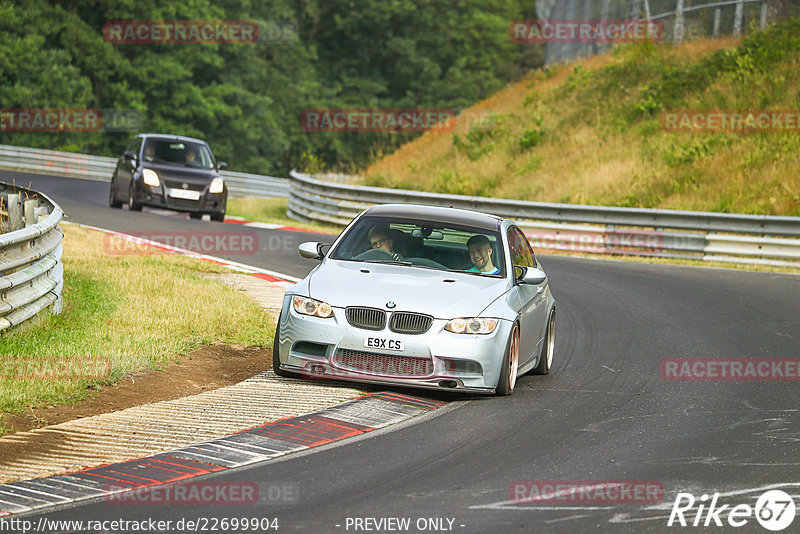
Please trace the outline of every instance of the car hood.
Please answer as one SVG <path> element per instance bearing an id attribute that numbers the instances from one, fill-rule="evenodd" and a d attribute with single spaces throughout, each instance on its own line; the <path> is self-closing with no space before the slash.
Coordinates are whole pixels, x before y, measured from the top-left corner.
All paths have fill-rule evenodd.
<path id="1" fill-rule="evenodd" d="M 364 306 L 387 310 L 387 302 L 395 303 L 394 311 L 411 311 L 431 315 L 438 319 L 477 316 L 491 303 L 507 291 L 508 280 L 489 277 L 405 266 L 332 260 L 328 259 L 310 275 L 309 284 L 310 297 L 324 301 L 335 307 Z"/>
<path id="2" fill-rule="evenodd" d="M 219 176 L 219 172 L 215 169 L 204 169 L 175 165 L 148 163 L 142 165 L 143 168 L 148 168 L 156 171 L 160 178 L 172 181 L 181 181 L 194 184 L 207 184 L 214 176 Z"/>

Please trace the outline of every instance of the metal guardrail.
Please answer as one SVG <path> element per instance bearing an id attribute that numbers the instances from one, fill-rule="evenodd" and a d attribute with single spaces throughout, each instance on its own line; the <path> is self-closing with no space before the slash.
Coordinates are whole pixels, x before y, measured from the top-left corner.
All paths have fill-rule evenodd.
<path id="1" fill-rule="evenodd" d="M 411 203 L 476 210 L 515 219 L 525 231 L 535 248 L 576 253 L 650 256 L 800 267 L 800 217 L 787 217 L 653 209 L 625 208 L 536 202 L 455 195 L 360 186 L 319 180 L 309 175 L 291 171 L 287 215 L 298 220 L 344 225 L 369 205 L 391 203 Z"/>
<path id="2" fill-rule="evenodd" d="M 63 232 L 58 225 L 63 217 L 63 210 L 46 196 L 38 192 L 0 182 L 0 254 L 0 333 L 20 324 L 52 305 L 52 313 L 59 314 L 62 309 L 63 267 L 61 261 Z"/>
<path id="3" fill-rule="evenodd" d="M 0 145 L 0 169 L 85 179 L 109 182 L 118 163 L 116 158 L 29 148 L 4 145 Z M 246 196 L 259 198 L 274 197 L 286 197 L 288 193 L 288 180 L 283 178 L 236 172 L 225 170 L 220 173 L 226 181 L 229 193 L 235 196 Z"/>
<path id="4" fill-rule="evenodd" d="M 518 220 L 537 249 L 593 254 L 598 253 L 699 259 L 739 263 L 756 263 L 795 267 L 800 265 L 800 217 L 784 217 L 561 204 L 451 195 L 351 185 L 355 178 L 343 175 L 321 175 L 316 178 L 292 171 L 290 179 L 224 171 L 230 194 L 252 197 L 289 197 L 287 215 L 299 220 L 345 225 L 362 210 L 373 204 L 394 203 L 412 203 L 463 208 L 491 213 Z M 109 181 L 118 160 L 112 158 L 0 145 L 0 169 Z"/>

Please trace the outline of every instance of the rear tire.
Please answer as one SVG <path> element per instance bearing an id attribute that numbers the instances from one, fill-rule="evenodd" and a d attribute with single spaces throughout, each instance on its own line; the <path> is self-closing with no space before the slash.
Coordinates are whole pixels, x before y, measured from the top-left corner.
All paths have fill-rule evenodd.
<path id="1" fill-rule="evenodd" d="M 549 374 L 552 364 L 554 353 L 555 331 L 555 308 L 550 313 L 546 330 L 544 343 L 542 349 L 539 362 L 536 368 L 533 369 L 532 374 L 539 375 L 545 375 Z"/>
<path id="2" fill-rule="evenodd" d="M 297 374 L 287 371 L 281 369 L 280 366 L 279 350 L 278 350 L 280 339 L 279 335 L 280 333 L 280 324 L 281 320 L 280 314 L 276 326 L 275 335 L 273 344 L 272 355 L 273 362 L 272 366 L 274 373 L 278 376 L 286 378 L 299 378 Z"/>
<path id="3" fill-rule="evenodd" d="M 506 396 L 512 394 L 515 386 L 518 372 L 519 352 L 519 325 L 514 322 L 503 360 L 502 367 L 495 393 L 499 396 Z"/>

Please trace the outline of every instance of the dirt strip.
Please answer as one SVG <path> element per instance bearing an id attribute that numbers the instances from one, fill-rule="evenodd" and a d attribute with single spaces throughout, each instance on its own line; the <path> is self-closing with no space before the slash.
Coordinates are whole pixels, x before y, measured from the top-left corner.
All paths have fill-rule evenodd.
<path id="1" fill-rule="evenodd" d="M 216 353 L 218 366 L 214 370 L 228 380 L 233 376 L 225 364 L 241 356 L 239 373 L 258 365 L 261 372 L 241 382 L 220 387 L 220 378 L 184 376 L 191 367 L 186 360 L 162 372 L 159 390 L 161 395 L 194 389 L 203 392 L 67 421 L 62 423 L 0 437 L 0 483 L 31 479 L 142 457 L 212 439 L 267 423 L 316 411 L 361 395 L 359 390 L 333 383 L 278 378 L 270 371 L 271 350 L 219 346 L 200 349 Z M 254 276 L 241 274 L 222 274 L 209 276 L 245 292 L 276 317 L 285 288 Z M 40 420 L 47 415 L 58 420 L 58 409 L 64 413 L 59 417 L 89 409 L 85 404 L 74 407 L 52 407 L 51 412 L 39 411 L 36 417 Z M 116 391 L 125 390 L 134 399 L 137 379 L 144 385 L 153 371 L 142 377 L 129 377 Z M 113 388 L 110 393 L 95 400 L 94 410 L 101 410 L 104 402 L 112 404 Z M 208 361 L 197 353 L 198 361 Z M 213 387 L 218 389 L 201 391 Z"/>
<path id="2" fill-rule="evenodd" d="M 269 370 L 235 385 L 178 399 L 149 404 L 115 412 L 81 419 L 0 438 L 0 448 L 12 447 L 19 452 L 15 457 L 0 464 L 0 483 L 37 478 L 145 456 L 220 437 L 266 423 L 315 411 L 358 396 L 362 393 L 355 389 L 316 382 L 278 378 Z M 35 445 L 45 440 L 52 445 L 45 450 Z"/>

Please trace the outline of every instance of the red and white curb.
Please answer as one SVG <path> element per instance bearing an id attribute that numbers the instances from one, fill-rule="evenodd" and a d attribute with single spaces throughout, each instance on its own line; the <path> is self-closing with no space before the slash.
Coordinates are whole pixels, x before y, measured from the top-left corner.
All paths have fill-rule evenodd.
<path id="1" fill-rule="evenodd" d="M 218 257 L 208 255 L 146 239 L 141 237 L 83 224 L 63 222 L 60 224 L 73 225 L 99 232 L 141 245 L 145 245 L 163 251 L 179 254 L 220 265 L 234 271 L 251 275 L 283 287 L 289 287 L 301 279 L 290 275 L 248 265 Z"/>
<path id="2" fill-rule="evenodd" d="M 242 217 L 234 216 L 226 216 L 224 220 L 225 224 L 235 224 L 247 227 L 274 230 L 278 230 L 311 233 L 319 234 L 321 232 L 296 227 L 278 224 L 255 221 L 249 221 Z M 157 215 L 189 219 L 190 217 L 188 213 L 165 210 L 154 208 L 143 208 L 149 213 Z"/>
<path id="3" fill-rule="evenodd" d="M 319 234 L 320 232 L 289 226 L 271 223 L 253 221 L 249 221 L 243 218 L 234 216 L 229 216 L 225 218 L 224 222 L 228 224 L 235 224 L 248 227 L 273 230 L 277 230 L 299 232 L 312 233 Z"/>
<path id="4" fill-rule="evenodd" d="M 368 395 L 308 414 L 270 423 L 221 438 L 135 460 L 98 467 L 79 472 L 0 485 L 0 517 L 37 511 L 51 507 L 103 497 L 124 502 L 124 492 L 134 492 L 268 460 L 362 434 L 397 423 L 442 407 L 447 403 L 394 393 L 382 392 Z M 3 525 L 0 518 L 0 532 Z"/>

